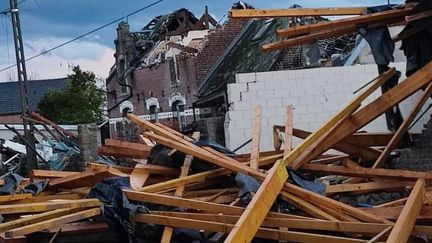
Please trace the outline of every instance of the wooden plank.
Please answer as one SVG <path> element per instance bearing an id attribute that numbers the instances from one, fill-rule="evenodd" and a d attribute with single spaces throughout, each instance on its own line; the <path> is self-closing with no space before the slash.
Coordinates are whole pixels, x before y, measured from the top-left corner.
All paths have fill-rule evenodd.
<path id="1" fill-rule="evenodd" d="M 392 226 L 388 226 L 387 228 L 382 231 L 374 237 L 368 241 L 368 243 L 372 243 L 377 241 L 390 231 L 393 227 Z"/>
<path id="2" fill-rule="evenodd" d="M 55 210 L 46 212 L 39 214 L 33 215 L 15 220 L 3 223 L 0 224 L 0 232 L 4 232 L 12 229 L 21 227 L 54 218 L 68 214 L 73 210 L 71 209 L 57 209 Z"/>
<path id="3" fill-rule="evenodd" d="M 268 212 L 282 188 L 288 177 L 287 169 L 281 159 L 274 164 L 274 165 L 269 171 L 267 177 L 263 182 L 236 224 L 224 242 L 230 242 L 234 243 L 239 242 L 251 242 Z"/>
<path id="4" fill-rule="evenodd" d="M 13 204 L 34 203 L 32 202 L 44 202 L 52 200 L 72 200 L 81 199 L 84 197 L 83 196 L 73 193 L 69 193 L 65 194 L 57 194 L 45 196 L 37 196 L 19 200 L 15 201 L 8 202 L 8 203 Z"/>
<path id="5" fill-rule="evenodd" d="M 147 146 L 143 144 L 130 142 L 126 141 L 117 140 L 111 139 L 105 139 L 105 146 L 112 147 L 123 148 L 127 149 L 131 149 L 139 151 L 143 151 L 150 152 L 152 146 Z"/>
<path id="6" fill-rule="evenodd" d="M 378 234 L 387 228 L 389 224 L 372 223 L 352 222 L 335 221 L 317 220 L 313 218 L 284 218 L 267 216 L 262 224 L 262 227 L 267 227 L 271 228 L 278 227 L 290 227 L 291 230 L 311 230 L 335 232 L 339 232 L 363 234 Z M 209 221 L 231 224 L 233 224 L 238 221 L 239 215 L 233 215 L 212 214 L 202 213 L 177 212 L 157 211 L 152 211 L 152 214 L 162 215 L 181 218 Z M 423 234 L 428 236 L 432 236 L 432 226 L 421 226 L 415 225 L 410 235 L 416 235 Z M 391 227 L 394 224 L 390 224 Z"/>
<path id="7" fill-rule="evenodd" d="M 319 207 L 324 205 L 329 208 L 338 212 L 341 212 L 348 215 L 361 220 L 364 222 L 375 223 L 379 223 L 392 224 L 392 222 L 372 214 L 345 204 L 332 199 L 310 191 L 289 183 L 286 183 L 283 189 L 285 193 L 286 192 L 291 193 L 295 195 L 300 198 L 304 199 L 316 206 Z"/>
<path id="8" fill-rule="evenodd" d="M 281 197 L 286 201 L 294 205 L 295 206 L 308 214 L 320 219 L 325 219 L 331 221 L 339 221 L 337 218 L 324 211 L 303 199 L 296 196 L 292 194 L 282 191 L 281 193 Z"/>
<path id="9" fill-rule="evenodd" d="M 351 102 L 335 115 L 326 122 L 317 130 L 309 136 L 298 146 L 291 151 L 288 156 L 284 156 L 284 163 L 289 166 L 293 166 L 296 170 L 299 167 L 294 164 L 292 165 L 295 159 L 308 149 L 312 149 L 309 147 L 313 144 L 321 137 L 325 134 L 341 120 L 348 115 L 353 113 L 360 106 L 362 101 L 368 97 L 371 94 L 379 87 L 396 73 L 396 70 L 393 68 L 375 78 L 371 84 Z"/>
<path id="10" fill-rule="evenodd" d="M 140 164 L 136 164 L 138 165 L 135 165 L 135 169 L 132 172 L 129 177 L 130 179 L 130 184 L 133 189 L 138 189 L 143 187 L 150 175 L 148 172 L 144 172 L 139 170 Z"/>
<path id="11" fill-rule="evenodd" d="M 428 86 L 422 96 L 418 100 L 411 111 L 408 117 L 406 117 L 395 133 L 393 137 L 379 157 L 375 162 L 372 168 L 378 168 L 383 166 L 391 152 L 397 147 L 404 135 L 407 131 L 410 125 L 413 121 L 424 105 L 429 99 L 432 93 L 432 83 L 428 85 Z"/>
<path id="12" fill-rule="evenodd" d="M 62 178 L 67 176 L 74 175 L 78 174 L 80 172 L 62 171 L 57 171 L 45 170 L 33 169 L 31 172 L 31 173 L 30 177 L 32 181 L 39 179 L 47 179 Z"/>
<path id="13" fill-rule="evenodd" d="M 239 215 L 243 212 L 243 208 L 240 207 L 230 206 L 219 204 L 188 199 L 158 194 L 132 191 L 128 190 L 123 190 L 123 191 L 128 199 L 134 201 L 145 202 L 159 204 L 169 206 L 173 206 L 187 208 L 203 210 L 203 211 L 221 213 Z"/>
<path id="14" fill-rule="evenodd" d="M 167 130 L 162 129 L 148 121 L 143 120 L 136 116 L 132 114 L 128 114 L 128 119 L 137 124 L 141 127 L 149 130 L 154 132 L 155 134 L 147 132 L 143 134 L 153 140 L 161 144 L 171 148 L 177 149 L 182 152 L 207 161 L 216 165 L 227 169 L 232 171 L 241 172 L 253 176 L 263 177 L 261 173 L 231 158 L 209 148 L 201 148 L 182 137 L 173 134 Z"/>
<path id="15" fill-rule="evenodd" d="M 360 15 L 365 13 L 366 9 L 365 7 L 346 7 L 342 8 L 301 8 L 279 9 L 264 9 L 266 10 L 258 9 L 236 10 L 231 10 L 229 13 L 231 18 L 263 18 L 286 17 L 290 17 L 313 16 L 324 16 L 347 15 Z"/>
<path id="16" fill-rule="evenodd" d="M 175 227 L 189 228 L 214 232 L 218 232 L 229 233 L 233 226 L 233 224 L 229 224 L 199 220 L 180 218 L 160 215 L 144 214 L 137 214 L 135 218 L 135 222 L 150 223 Z M 285 240 L 293 242 L 321 242 L 344 243 L 365 242 L 367 241 L 356 239 L 332 236 L 323 235 L 289 231 L 283 231 L 265 228 L 260 228 L 257 233 L 256 237 L 275 240 Z"/>
<path id="17" fill-rule="evenodd" d="M 54 179 L 49 182 L 49 188 L 57 188 L 61 187 L 70 189 L 74 188 L 85 187 L 92 187 L 98 182 L 102 181 L 102 179 L 112 177 L 123 176 L 127 176 L 127 175 L 113 168 L 109 167 L 107 169 L 95 170 L 87 170 L 84 172 L 77 174 L 61 178 Z"/>
<path id="18" fill-rule="evenodd" d="M 14 201 L 25 199 L 29 199 L 33 197 L 31 193 L 26 193 L 24 194 L 20 194 L 8 195 L 0 196 L 0 203 L 4 203 Z"/>
<path id="19" fill-rule="evenodd" d="M 425 180 L 420 179 L 416 183 L 405 205 L 388 238 L 386 242 L 396 243 L 398 242 L 402 243 L 408 241 L 410 235 L 424 202 L 423 199 L 425 191 Z"/>
<path id="20" fill-rule="evenodd" d="M 376 168 L 376 169 L 360 167 L 352 168 L 347 168 L 343 166 L 331 166 L 319 164 L 306 164 L 301 167 L 301 170 L 309 171 L 319 173 L 357 177 L 364 178 L 383 178 L 405 180 L 416 180 L 422 178 L 428 180 L 432 179 L 432 172 L 421 172 L 402 170 L 384 169 Z"/>
<path id="21" fill-rule="evenodd" d="M 411 22 L 425 18 L 432 16 L 432 10 L 427 10 L 429 11 L 426 11 L 411 15 L 407 16 L 405 16 L 405 21 L 409 23 L 410 22 Z"/>
<path id="22" fill-rule="evenodd" d="M 97 149 L 97 153 L 101 155 L 119 157 L 132 158 L 143 159 L 147 159 L 149 155 L 149 151 L 142 150 L 138 150 L 129 148 L 115 147 L 102 146 Z"/>
<path id="23" fill-rule="evenodd" d="M 308 35 L 304 35 L 274 42 L 272 43 L 266 44 L 261 47 L 262 51 L 267 52 L 285 49 L 305 44 L 309 44 L 317 41 L 318 40 L 324 39 L 346 35 L 356 33 L 358 28 L 355 24 L 351 25 L 347 25 L 342 27 L 330 28 L 322 31 L 314 32 Z M 364 27 L 369 30 L 383 27 L 389 24 L 397 23 L 403 20 L 403 17 L 397 17 L 399 18 L 385 20 L 370 24 Z"/>
<path id="24" fill-rule="evenodd" d="M 242 172 L 249 175 L 254 176 L 261 176 L 261 173 L 239 162 L 234 160 L 234 162 L 226 160 L 201 148 L 197 146 L 192 144 L 188 145 L 175 141 L 169 139 L 156 134 L 145 132 L 147 133 L 143 133 L 150 138 L 158 143 L 168 147 L 177 149 L 185 154 L 189 154 L 193 156 L 227 169 L 233 171 L 238 172 Z"/>
<path id="25" fill-rule="evenodd" d="M 87 168 L 94 170 L 101 170 L 113 168 L 123 173 L 127 174 L 131 174 L 134 169 L 143 173 L 146 173 L 158 175 L 177 176 L 176 177 L 180 174 L 180 170 L 173 168 L 165 166 L 149 164 L 142 164 L 137 168 L 126 167 L 120 166 L 105 165 L 96 163 L 87 163 Z"/>
<path id="26" fill-rule="evenodd" d="M 364 158 L 368 160 L 374 160 L 379 157 L 380 153 L 381 152 L 377 150 L 372 148 L 366 147 L 369 145 L 362 145 L 358 143 L 354 142 L 348 142 L 344 140 L 344 141 L 338 143 L 332 146 L 333 149 L 337 150 L 350 155 L 359 157 Z M 306 138 L 312 133 L 310 132 L 299 129 L 293 129 L 293 135 L 297 137 L 305 139 Z"/>
<path id="27" fill-rule="evenodd" d="M 309 154 L 307 158 L 292 165 L 293 168 L 298 169 L 304 163 L 311 160 L 356 131 L 366 125 L 391 107 L 392 107 L 408 97 L 426 85 L 429 84 L 432 78 L 432 62 L 431 62 L 415 73 L 367 105 L 359 110 L 342 124 L 337 131 L 333 133 L 330 139 L 328 139 L 322 144 Z"/>
<path id="28" fill-rule="evenodd" d="M 343 27 L 350 25 L 360 25 L 368 23 L 390 19 L 397 17 L 403 17 L 411 12 L 413 8 L 403 9 L 391 10 L 374 13 L 354 17 L 328 21 L 305 25 L 291 27 L 289 28 L 277 30 L 277 35 L 281 37 L 290 37 L 300 35 L 309 34 L 312 32 L 325 30 L 331 28 Z"/>
<path id="29" fill-rule="evenodd" d="M 393 207 L 385 207 L 363 208 L 359 208 L 363 211 L 372 214 L 382 218 L 386 218 L 388 220 L 396 221 L 400 215 L 403 209 L 403 206 L 395 206 Z M 424 205 L 421 210 L 420 214 L 417 218 L 417 220 L 425 221 L 429 221 L 432 220 L 432 206 L 428 206 Z"/>
<path id="30" fill-rule="evenodd" d="M 180 178 L 184 177 L 188 175 L 192 164 L 193 157 L 190 155 L 186 155 L 183 165 L 181 169 Z M 170 243 L 173 231 L 173 227 L 165 227 L 162 236 L 161 242 L 164 243 Z M 176 189 L 175 193 L 173 194 L 176 196 L 182 197 L 185 187 L 184 185 L 179 185 Z M 200 136 L 200 132 L 194 132 L 192 136 L 194 140 L 199 140 Z"/>
<path id="31" fill-rule="evenodd" d="M 96 207 L 102 205 L 98 199 L 81 199 L 79 200 L 68 201 L 52 202 L 48 202 L 28 203 L 22 204 L 4 205 L 0 205 L 0 214 L 6 214 L 27 213 L 31 213 L 44 212 L 57 209 L 72 208 Z"/>
<path id="32" fill-rule="evenodd" d="M 345 184 L 331 185 L 327 186 L 326 190 L 326 194 L 343 193 L 350 192 L 363 193 L 380 190 L 392 189 L 396 190 L 407 187 L 408 186 L 412 186 L 413 184 L 412 182 L 396 181 L 374 181 L 376 182 L 371 182 L 351 184 Z"/>
<path id="33" fill-rule="evenodd" d="M 286 117 L 285 126 L 284 131 L 285 129 L 284 148 L 284 157 L 288 155 L 292 148 L 292 144 L 293 128 L 293 107 L 292 105 L 288 105 L 286 109 Z"/>
<path id="34" fill-rule="evenodd" d="M 356 142 L 358 141 L 348 142 L 344 140 L 344 141 L 338 143 L 332 146 L 332 148 L 339 151 L 350 155 L 359 157 L 364 158 L 368 160 L 373 160 L 379 157 L 380 153 L 381 152 L 377 150 L 372 148 L 369 148 L 370 145 L 363 145 L 359 143 Z M 311 132 L 306 131 L 299 129 L 293 129 L 293 135 L 300 138 L 304 139 L 308 137 L 311 133 Z"/>
<path id="35" fill-rule="evenodd" d="M 157 192 L 170 189 L 173 189 L 182 185 L 185 185 L 194 183 L 199 182 L 203 182 L 207 180 L 229 174 L 232 172 L 226 170 L 222 168 L 214 170 L 203 172 L 184 177 L 171 180 L 151 185 L 139 189 L 136 191 L 149 192 Z"/>
<path id="36" fill-rule="evenodd" d="M 54 227 L 59 225 L 76 221 L 96 216 L 100 214 L 100 208 L 94 208 L 75 213 L 59 217 L 41 222 L 36 223 L 11 230 L 5 232 L 6 237 L 12 238 L 17 236 L 26 235 L 40 230 L 49 228 Z"/>
<path id="37" fill-rule="evenodd" d="M 259 154 L 260 148 L 260 141 L 261 127 L 262 113 L 262 109 L 261 105 L 258 105 L 255 109 L 254 122 L 253 122 L 252 143 L 252 149 L 251 154 L 250 167 L 254 169 L 258 169 Z"/>

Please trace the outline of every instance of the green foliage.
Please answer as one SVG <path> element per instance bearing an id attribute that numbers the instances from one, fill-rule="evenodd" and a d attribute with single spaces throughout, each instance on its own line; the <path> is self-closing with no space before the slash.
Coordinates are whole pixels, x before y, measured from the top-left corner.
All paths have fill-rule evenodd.
<path id="1" fill-rule="evenodd" d="M 68 88 L 62 91 L 51 91 L 46 93 L 39 102 L 38 105 L 39 112 L 44 116 L 53 121 L 59 124 L 81 124 L 101 121 L 103 113 L 102 106 L 105 98 L 104 93 L 99 90 L 96 85 L 96 78 L 93 72 L 86 71 L 82 71 L 78 65 L 72 68 L 73 74 L 67 76 L 70 81 L 70 83 Z"/>

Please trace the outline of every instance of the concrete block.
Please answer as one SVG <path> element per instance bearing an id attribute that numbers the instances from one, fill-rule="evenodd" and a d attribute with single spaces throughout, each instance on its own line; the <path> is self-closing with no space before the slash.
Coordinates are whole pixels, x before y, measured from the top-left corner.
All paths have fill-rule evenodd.
<path id="1" fill-rule="evenodd" d="M 311 105 L 307 105 L 307 111 L 310 112 L 321 112 L 323 109 L 323 105 L 321 104 L 309 104 Z"/>
<path id="2" fill-rule="evenodd" d="M 258 96 L 257 98 L 264 101 L 265 100 L 269 98 L 272 98 L 274 95 L 274 91 L 272 90 L 263 90 L 259 92 L 258 91 Z"/>
<path id="3" fill-rule="evenodd" d="M 284 98 L 288 96 L 290 96 L 290 89 L 292 88 L 288 87 L 284 86 L 285 87 L 282 87 L 274 89 L 274 97 L 279 98 Z M 293 87 L 294 89 L 297 87 Z"/>
<path id="4" fill-rule="evenodd" d="M 227 92 L 228 103 L 239 102 L 241 101 L 241 93 L 239 92 Z"/>
<path id="5" fill-rule="evenodd" d="M 229 121 L 235 121 L 242 120 L 243 118 L 242 111 L 228 111 L 225 116 L 225 119 Z"/>
<path id="6" fill-rule="evenodd" d="M 269 108 L 273 108 L 280 107 L 284 106 L 282 104 L 282 98 L 276 98 L 272 99 L 267 99 L 266 102 L 266 106 Z"/>
<path id="7" fill-rule="evenodd" d="M 307 70 L 290 70 L 289 73 L 289 78 L 290 80 L 295 79 L 301 79 L 305 78 L 305 72 L 308 72 L 309 70 L 309 69 Z"/>
<path id="8" fill-rule="evenodd" d="M 263 82 L 249 82 L 251 83 L 247 83 L 248 87 L 248 91 L 260 91 L 265 89 L 265 83 Z"/>
<path id="9" fill-rule="evenodd" d="M 235 111 L 250 110 L 252 105 L 251 104 L 250 102 L 244 101 L 240 101 L 242 102 L 237 102 L 231 105 L 232 110 Z"/>
<path id="10" fill-rule="evenodd" d="M 283 99 L 283 106 L 291 105 L 295 105 L 298 104 L 299 100 L 297 96 L 285 96 Z"/>
<path id="11" fill-rule="evenodd" d="M 239 73 L 241 74 L 236 74 L 236 83 L 242 83 L 255 82 L 256 80 L 256 73 Z"/>
<path id="12" fill-rule="evenodd" d="M 256 81 L 259 82 L 268 82 L 273 80 L 273 72 L 259 72 L 257 73 L 256 74 Z"/>
<path id="13" fill-rule="evenodd" d="M 263 87 L 267 90 L 273 90 L 282 88 L 281 85 L 281 81 L 277 80 L 269 80 L 264 82 L 265 87 Z"/>
<path id="14" fill-rule="evenodd" d="M 269 117 L 274 116 L 276 115 L 276 111 L 280 109 L 277 108 L 266 108 L 262 110 L 262 116 L 265 117 Z"/>
<path id="15" fill-rule="evenodd" d="M 247 83 L 235 83 L 231 84 L 228 84 L 227 87 L 227 92 L 229 93 L 233 92 L 234 93 L 246 92 L 248 88 Z"/>
<path id="16" fill-rule="evenodd" d="M 241 100 L 244 101 L 249 102 L 247 101 L 252 101 L 256 100 L 258 95 L 258 91 L 249 91 L 247 92 L 242 92 L 241 95 Z"/>
<path id="17" fill-rule="evenodd" d="M 238 122 L 243 122 L 245 120 L 252 120 L 254 117 L 254 113 L 255 113 L 254 109 L 250 109 L 252 110 L 245 110 L 241 112 L 241 115 L 239 119 L 238 118 Z"/>

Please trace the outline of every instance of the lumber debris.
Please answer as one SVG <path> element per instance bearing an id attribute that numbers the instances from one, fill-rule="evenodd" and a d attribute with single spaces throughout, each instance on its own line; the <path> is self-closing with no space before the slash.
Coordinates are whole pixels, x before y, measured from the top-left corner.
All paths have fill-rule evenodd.
<path id="1" fill-rule="evenodd" d="M 262 18 L 285 17 L 290 17 L 313 16 L 330 16 L 341 15 L 339 16 L 348 15 L 360 15 L 365 12 L 366 8 L 362 7 L 347 7 L 343 8 L 303 8 L 281 9 L 273 9 L 261 10 L 257 9 L 239 10 L 230 10 L 230 17 L 235 18 Z"/>
<path id="2" fill-rule="evenodd" d="M 293 127 L 294 104 L 276 112 L 286 115 L 284 125 L 268 124 L 272 119 L 264 119 L 265 107 L 257 102 L 248 153 L 239 155 L 201 140 L 200 132 L 183 133 L 158 122 L 149 121 L 128 113 L 126 118 L 140 128 L 136 135 L 140 142 L 106 139 L 98 151 L 99 155 L 121 158 L 118 164 L 103 164 L 88 162 L 82 171 L 55 171 L 39 169 L 31 171 L 29 177 L 17 182 L 9 192 L 0 196 L 0 213 L 5 220 L 0 225 L 0 242 L 24 242 L 37 234 L 50 234 L 54 240 L 61 235 L 123 230 L 119 235 L 141 237 L 140 226 L 148 227 L 145 238 L 163 242 L 179 241 L 173 233 L 177 228 L 194 230 L 203 242 L 251 242 L 259 238 L 284 242 L 408 242 L 412 236 L 423 235 L 432 238 L 432 226 L 427 225 L 432 219 L 432 171 L 414 171 L 390 168 L 389 163 L 396 149 L 410 145 L 401 138 L 406 134 L 415 139 L 424 135 L 410 133 L 409 128 L 432 95 L 432 61 L 381 95 L 376 95 L 376 90 L 398 74 L 395 68 L 390 68 L 362 87 L 357 95 L 317 129 L 309 131 Z M 231 18 L 257 18 L 338 16 L 351 15 L 350 17 L 304 25 L 298 25 L 276 31 L 280 40 L 262 45 L 262 51 L 275 51 L 357 32 L 362 28 L 367 30 L 401 24 L 412 24 L 432 16 L 432 11 L 414 12 L 414 4 L 407 4 L 383 12 L 369 13 L 364 7 L 304 9 L 300 8 L 267 10 L 231 10 Z M 371 133 L 359 130 L 416 92 L 421 93 L 411 111 L 393 132 Z M 260 141 L 267 141 L 261 130 L 273 125 L 273 151 L 260 151 Z M 34 112 L 31 116 L 40 123 L 54 127 L 65 137 L 77 137 Z M 424 30 L 417 27 L 398 35 L 396 39 L 408 39 Z M 0 187 L 10 186 L 10 178 L 0 178 Z M 42 189 L 35 192 L 28 189 L 37 184 L 44 185 Z M 197 52 L 192 48 L 172 44 L 191 53 Z M 117 224 L 123 227 L 109 228 Z M 129 239 L 118 239 L 121 243 Z M 131 162 L 126 166 L 123 161 Z"/>

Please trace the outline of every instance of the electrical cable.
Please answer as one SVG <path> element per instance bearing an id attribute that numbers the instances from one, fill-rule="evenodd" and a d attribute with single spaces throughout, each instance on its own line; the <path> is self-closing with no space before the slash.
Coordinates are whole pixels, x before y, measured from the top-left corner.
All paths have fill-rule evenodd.
<path id="1" fill-rule="evenodd" d="M 160 3 L 164 1 L 165 0 L 158 0 L 137 10 L 130 13 L 125 16 L 116 19 L 110 22 L 88 32 L 78 36 L 70 40 L 56 46 L 48 49 L 25 60 L 25 61 L 29 61 L 46 54 L 56 49 L 60 48 L 69 44 L 86 36 L 105 28 L 124 19 L 136 14 L 151 7 Z M 16 66 L 16 64 L 14 64 L 1 69 L 0 68 L 0 73 L 5 71 Z M 23 2 L 27 0 L 24 0 L 20 2 Z"/>

